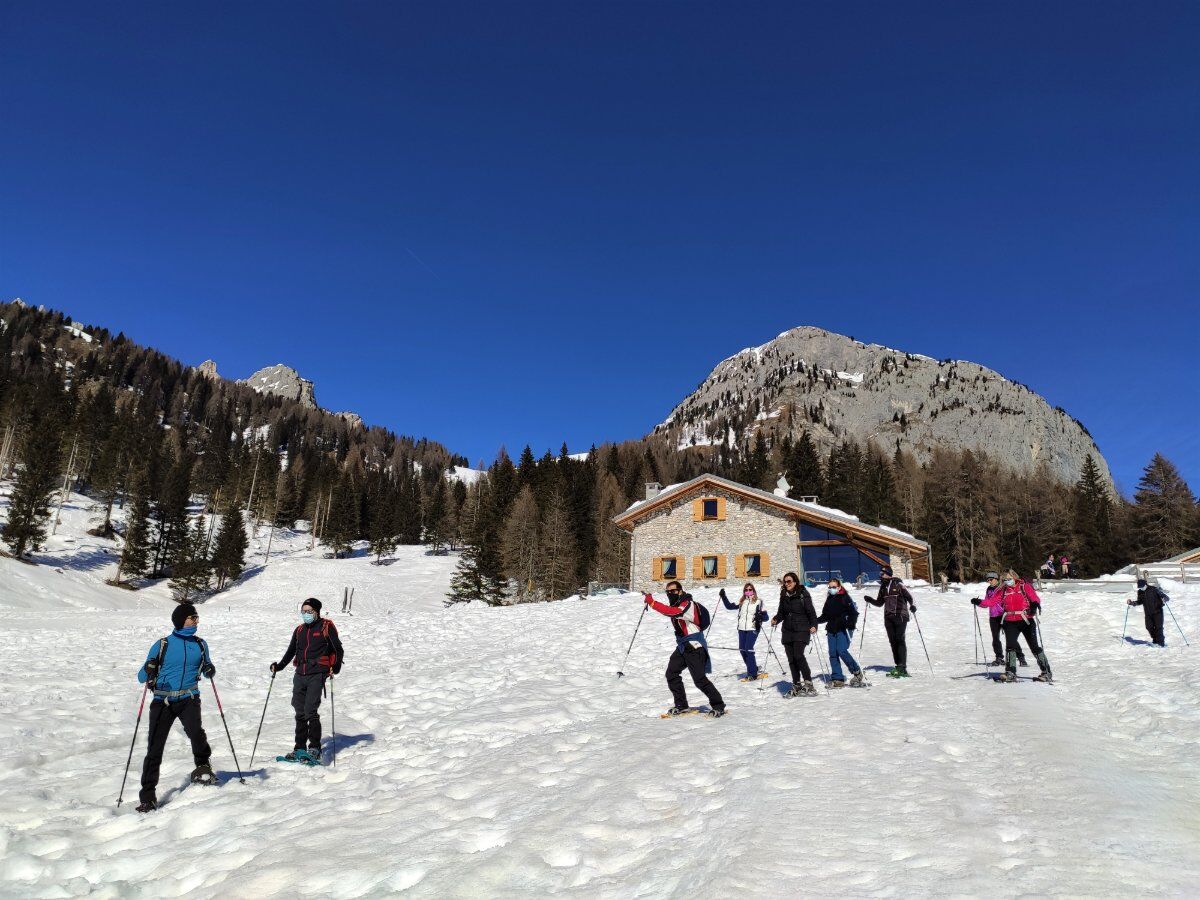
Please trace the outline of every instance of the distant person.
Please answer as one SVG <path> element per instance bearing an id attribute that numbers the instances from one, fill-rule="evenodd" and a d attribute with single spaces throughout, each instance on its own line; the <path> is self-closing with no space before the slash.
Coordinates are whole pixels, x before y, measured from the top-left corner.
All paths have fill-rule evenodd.
<path id="1" fill-rule="evenodd" d="M 818 622 L 826 624 L 827 640 L 831 669 L 830 687 L 839 687 L 847 685 L 842 668 L 843 660 L 849 669 L 852 677 L 849 683 L 850 687 L 861 687 L 865 685 L 861 668 L 849 652 L 859 613 L 852 599 L 839 579 L 831 578 L 827 586 L 827 595 Z"/>
<path id="2" fill-rule="evenodd" d="M 1145 625 L 1154 645 L 1165 648 L 1164 621 L 1164 605 L 1170 599 L 1157 587 L 1149 584 L 1145 578 L 1138 578 L 1137 583 L 1137 599 L 1127 601 L 1129 606 L 1143 606 Z"/>
<path id="3" fill-rule="evenodd" d="M 322 759 L 321 746 L 322 729 L 319 714 L 319 709 L 326 681 L 330 676 L 340 674 L 344 653 L 338 632 L 332 621 L 321 616 L 321 602 L 315 598 L 307 598 L 301 605 L 300 612 L 302 621 L 293 632 L 290 643 L 280 662 L 269 664 L 272 673 L 284 669 L 291 661 L 294 665 L 292 704 L 296 721 L 294 749 L 283 758 L 290 761 L 318 764 Z"/>
<path id="4" fill-rule="evenodd" d="M 672 717 L 697 712 L 689 707 L 682 679 L 682 670 L 687 669 L 696 687 L 702 691 L 709 700 L 712 717 L 719 717 L 725 715 L 725 704 L 721 695 L 708 677 L 712 667 L 703 628 L 704 624 L 699 604 L 695 603 L 690 595 L 684 592 L 679 581 L 670 581 L 666 586 L 668 604 L 658 603 L 649 592 L 643 596 L 647 606 L 671 619 L 677 647 L 670 657 L 666 671 L 666 680 L 675 704 L 665 714 Z"/>
<path id="5" fill-rule="evenodd" d="M 1069 579 L 1071 576 L 1071 563 L 1067 556 L 1062 556 L 1060 559 L 1060 571 L 1062 579 Z"/>
<path id="6" fill-rule="evenodd" d="M 873 605 L 884 608 L 885 629 L 888 637 L 894 662 L 894 668 L 887 673 L 887 677 L 904 678 L 911 677 L 907 671 L 907 651 L 905 633 L 911 612 L 916 612 L 915 603 L 911 595 L 900 579 L 893 576 L 892 569 L 888 566 L 882 566 L 880 576 L 880 586 L 877 598 L 872 598 L 868 595 L 864 598 Z"/>
<path id="7" fill-rule="evenodd" d="M 1046 562 L 1044 562 L 1040 568 L 1041 575 L 1048 579 L 1054 579 L 1056 574 L 1055 567 L 1055 562 L 1053 553 L 1051 553 Z"/>
<path id="8" fill-rule="evenodd" d="M 772 620 L 773 625 L 782 624 L 781 638 L 791 673 L 792 686 L 785 697 L 815 696 L 816 692 L 812 682 L 811 671 L 804 654 L 812 635 L 816 633 L 818 617 L 809 592 L 794 572 L 788 572 L 783 576 L 778 608 Z"/>
<path id="9" fill-rule="evenodd" d="M 172 609 L 171 618 L 174 629 L 171 634 L 152 645 L 137 676 L 139 683 L 147 684 L 154 697 L 150 708 L 147 752 L 143 765 L 138 812 L 145 813 L 157 809 L 156 790 L 165 743 L 175 720 L 180 720 L 191 745 L 195 768 L 190 776 L 193 783 L 213 785 L 217 781 L 210 764 L 211 749 L 202 725 L 200 692 L 198 686 L 201 675 L 210 679 L 216 674 L 205 642 L 196 636 L 199 618 L 195 605 L 184 602 Z"/>
<path id="10" fill-rule="evenodd" d="M 971 604 L 988 609 L 989 613 L 989 627 L 991 635 L 991 644 L 994 654 L 994 660 L 987 665 L 1003 666 L 1005 662 L 1000 638 L 1003 630 L 1003 610 L 1000 604 L 999 596 L 1002 585 L 998 574 L 990 571 L 986 576 L 987 587 L 984 598 L 971 599 Z M 1018 643 L 1016 649 L 1019 665 L 1023 667 L 1027 666 L 1027 661 Z"/>
<path id="11" fill-rule="evenodd" d="M 738 611 L 737 626 L 740 652 L 747 669 L 744 681 L 754 681 L 760 677 L 754 648 L 763 621 L 766 617 L 762 600 L 758 596 L 753 583 L 745 583 L 742 595 L 736 604 L 729 600 L 724 590 L 720 590 L 720 598 L 725 608 Z"/>
<path id="12" fill-rule="evenodd" d="M 1001 680 L 1011 682 L 1016 680 L 1017 641 L 1022 635 L 1030 647 L 1042 672 L 1033 680 L 1047 682 L 1053 680 L 1048 660 L 1038 640 L 1035 619 L 1040 612 L 1041 600 L 1030 584 L 1017 576 L 1015 572 L 1009 570 L 1006 574 L 998 598 L 1003 611 L 1006 653 L 1006 670 Z"/>

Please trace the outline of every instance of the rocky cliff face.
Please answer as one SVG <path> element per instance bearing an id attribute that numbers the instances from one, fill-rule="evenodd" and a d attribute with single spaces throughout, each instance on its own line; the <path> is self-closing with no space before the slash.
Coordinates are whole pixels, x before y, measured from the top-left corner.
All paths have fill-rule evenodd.
<path id="1" fill-rule="evenodd" d="M 709 377 L 654 430 L 675 438 L 680 446 L 721 443 L 731 430 L 736 441 L 766 422 L 797 435 L 804 430 L 825 450 L 848 437 L 891 452 L 898 444 L 923 462 L 936 447 L 982 451 L 1011 470 L 1029 474 L 1043 464 L 1063 483 L 1076 482 L 1086 456 L 1092 455 L 1111 485 L 1108 466 L 1085 427 L 1062 410 L 1053 407 L 1031 390 L 975 363 L 961 361 L 941 361 L 856 340 L 806 325 L 786 332 L 763 346 L 746 349 L 718 364 Z"/>
<path id="2" fill-rule="evenodd" d="M 319 408 L 316 401 L 312 382 L 302 378 L 293 368 L 279 364 L 260 369 L 243 382 L 261 393 L 271 394 L 299 401 L 302 405 L 313 408 Z"/>

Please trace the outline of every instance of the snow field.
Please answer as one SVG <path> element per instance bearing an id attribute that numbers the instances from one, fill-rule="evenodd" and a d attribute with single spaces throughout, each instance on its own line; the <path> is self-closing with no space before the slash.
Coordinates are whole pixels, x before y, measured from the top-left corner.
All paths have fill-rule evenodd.
<path id="1" fill-rule="evenodd" d="M 124 806 L 114 806 L 140 694 L 134 675 L 152 641 L 169 631 L 170 602 L 162 585 L 133 593 L 104 586 L 100 538 L 52 545 L 37 568 L 0 558 L 0 636 L 8 661 L 0 672 L 0 896 L 239 897 L 310 896 L 522 897 L 555 893 L 587 897 L 1193 895 L 1200 884 L 1199 699 L 1191 682 L 1192 656 L 1168 619 L 1168 650 L 1120 640 L 1123 597 L 1046 593 L 1044 632 L 1057 683 L 996 685 L 973 673 L 971 588 L 945 594 L 916 589 L 917 611 L 937 674 L 930 676 L 915 626 L 909 625 L 909 680 L 883 678 L 891 664 L 878 608 L 867 611 L 864 653 L 873 687 L 789 700 L 763 633 L 758 650 L 774 677 L 758 684 L 738 683 L 739 654 L 714 650 L 714 680 L 731 710 L 727 718 L 658 719 L 671 700 L 662 675 L 673 644 L 667 620 L 647 612 L 621 680 L 615 677 L 642 608 L 638 596 L 500 608 L 441 607 L 454 559 L 402 547 L 391 566 L 310 556 L 303 535 L 277 537 L 271 563 L 201 607 L 201 633 L 210 642 L 222 699 L 247 784 L 239 784 L 209 685 L 204 685 L 205 724 L 222 787 L 185 786 L 193 762 L 179 726 L 168 742 L 158 794 L 165 807 L 146 817 L 133 812 L 147 727 L 142 723 Z M 303 596 L 321 597 L 347 648 L 345 669 L 336 683 L 338 765 L 313 769 L 273 761 L 291 746 L 290 674 L 277 676 L 253 770 L 248 759 L 270 680 L 267 664 L 283 654 Z M 1166 585 L 1190 641 L 1199 642 L 1200 588 Z M 696 595 L 716 614 L 711 643 L 736 647 L 733 615 L 703 590 Z M 339 612 L 344 585 L 355 585 L 354 616 Z M 1132 610 L 1128 635 L 1143 642 L 1140 609 Z M 692 703 L 704 700 L 684 675 Z M 330 702 L 321 714 L 328 741 Z"/>

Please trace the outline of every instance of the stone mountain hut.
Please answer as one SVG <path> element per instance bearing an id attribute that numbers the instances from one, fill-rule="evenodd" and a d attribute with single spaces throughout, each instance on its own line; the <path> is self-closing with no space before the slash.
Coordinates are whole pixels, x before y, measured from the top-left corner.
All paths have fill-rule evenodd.
<path id="1" fill-rule="evenodd" d="M 788 499 L 784 480 L 774 494 L 709 474 L 661 490 L 657 484 L 647 484 L 647 496 L 612 520 L 632 535 L 630 589 L 657 591 L 669 581 L 678 579 L 686 588 L 739 586 L 746 581 L 777 582 L 787 570 L 814 584 L 835 576 L 852 583 L 861 575 L 866 580 L 878 580 L 881 565 L 889 565 L 900 578 L 931 580 L 931 552 L 929 544 L 888 526 L 869 526 L 852 515 L 817 504 L 816 498 Z"/>

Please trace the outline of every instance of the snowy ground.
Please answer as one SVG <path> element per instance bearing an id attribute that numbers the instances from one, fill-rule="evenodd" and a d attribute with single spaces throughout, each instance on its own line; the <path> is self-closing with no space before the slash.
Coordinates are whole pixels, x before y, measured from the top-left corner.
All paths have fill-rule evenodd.
<path id="1" fill-rule="evenodd" d="M 158 812 L 145 817 L 115 803 L 139 694 L 134 675 L 151 642 L 168 630 L 169 601 L 162 585 L 131 594 L 102 585 L 114 566 L 105 541 L 82 535 L 86 511 L 74 507 L 37 567 L 0 558 L 0 896 L 223 897 L 326 896 L 513 897 L 560 893 L 591 897 L 1148 895 L 1195 896 L 1200 888 L 1200 702 L 1192 676 L 1196 645 L 1187 650 L 1168 619 L 1168 650 L 1146 647 L 1139 609 L 1130 614 L 1130 641 L 1120 641 L 1124 598 L 1101 595 L 1046 596 L 1045 634 L 1057 682 L 996 685 L 974 674 L 970 591 L 915 594 L 936 675 L 929 674 L 915 629 L 910 628 L 910 680 L 896 684 L 876 670 L 872 689 L 783 701 L 779 678 L 758 687 L 737 682 L 738 654 L 715 651 L 718 685 L 731 709 L 726 719 L 659 720 L 670 699 L 661 675 L 672 643 L 667 622 L 651 612 L 643 622 L 623 679 L 614 677 L 641 609 L 638 598 L 582 600 L 512 608 L 442 608 L 441 599 L 455 560 L 403 547 L 392 566 L 312 557 L 302 535 L 278 539 L 272 562 L 202 608 L 201 632 L 211 643 L 221 694 L 241 764 L 246 766 L 269 680 L 267 664 L 282 654 L 304 595 L 323 598 L 348 647 L 345 670 L 337 682 L 337 766 L 309 770 L 272 761 L 291 744 L 290 678 L 277 679 L 254 769 L 216 789 L 184 786 L 191 762 L 181 730 L 167 744 Z M 1167 586 L 1190 641 L 1200 645 L 1200 587 Z M 206 726 L 223 779 L 235 769 L 209 687 L 205 685 Z M 890 665 L 878 610 L 870 610 L 863 663 L 881 670 Z M 711 641 L 734 646 L 734 616 L 720 610 Z M 338 610 L 345 585 L 357 587 L 353 617 Z M 135 798 L 145 722 L 125 798 Z"/>

